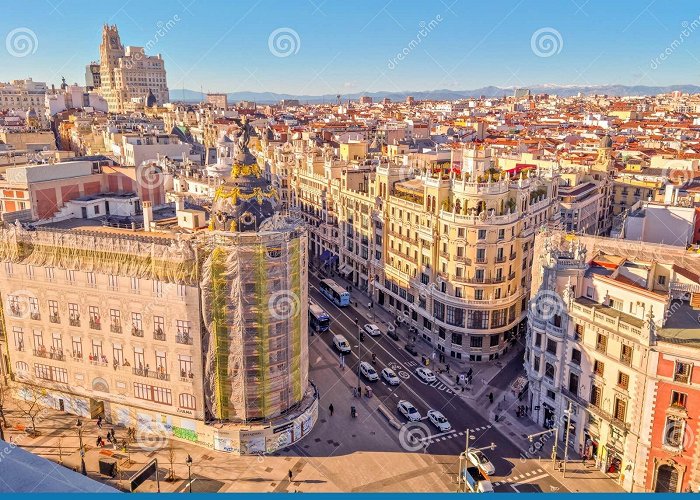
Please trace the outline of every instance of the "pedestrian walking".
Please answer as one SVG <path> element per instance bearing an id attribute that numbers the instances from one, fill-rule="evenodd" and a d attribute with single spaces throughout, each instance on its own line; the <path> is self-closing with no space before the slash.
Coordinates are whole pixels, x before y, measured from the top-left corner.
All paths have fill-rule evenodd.
<path id="1" fill-rule="evenodd" d="M 98 428 L 102 429 L 102 416 L 98 416 L 97 420 L 97 424 Z"/>
<path id="2" fill-rule="evenodd" d="M 494 400 L 494 396 L 492 392 L 490 392 L 488 396 L 490 403 L 492 404 Z"/>
<path id="3" fill-rule="evenodd" d="M 331 403 L 329 406 L 329 410 L 330 416 L 333 416 L 334 408 L 333 404 Z"/>
<path id="4" fill-rule="evenodd" d="M 583 466 L 586 467 L 587 463 L 587 456 L 584 454 L 582 457 L 582 461 L 581 461 Z"/>
<path id="5" fill-rule="evenodd" d="M 290 482 L 292 481 L 293 473 L 291 469 L 288 472 L 288 477 Z"/>

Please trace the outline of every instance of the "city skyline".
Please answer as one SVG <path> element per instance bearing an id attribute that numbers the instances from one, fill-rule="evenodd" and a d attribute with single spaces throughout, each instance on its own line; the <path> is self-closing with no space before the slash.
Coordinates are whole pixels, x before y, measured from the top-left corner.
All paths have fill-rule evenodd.
<path id="1" fill-rule="evenodd" d="M 645 6 L 634 2 L 548 2 L 534 13 L 522 2 L 507 2 L 501 7 L 442 2 L 428 8 L 418 3 L 398 4 L 391 1 L 381 6 L 365 2 L 347 13 L 341 5 L 313 1 L 291 6 L 276 6 L 264 1 L 244 6 L 185 1 L 172 4 L 140 5 L 137 17 L 129 2 L 119 6 L 96 5 L 88 10 L 70 8 L 74 3 L 37 2 L 31 18 L 17 11 L 7 13 L 0 22 L 0 33 L 6 41 L 0 52 L 3 79 L 31 76 L 36 80 L 59 84 L 62 76 L 70 83 L 84 84 L 84 66 L 97 58 L 102 24 L 118 24 L 124 45 L 143 46 L 150 55 L 162 54 L 166 61 L 171 93 L 181 89 L 209 92 L 259 91 L 301 95 L 472 89 L 492 85 L 502 87 L 558 86 L 645 85 L 657 86 L 691 84 L 699 78 L 690 68 L 700 60 L 699 14 L 680 8 L 669 11 L 655 1 Z M 218 9 L 230 10 L 230 15 L 213 15 Z M 58 19 L 74 20 L 61 25 L 52 25 Z M 71 29 L 77 24 L 88 28 L 83 30 Z"/>

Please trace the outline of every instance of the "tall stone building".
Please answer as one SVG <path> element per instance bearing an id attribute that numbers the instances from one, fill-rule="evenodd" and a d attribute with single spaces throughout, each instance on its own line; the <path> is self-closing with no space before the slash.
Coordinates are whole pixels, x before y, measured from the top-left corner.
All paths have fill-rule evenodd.
<path id="1" fill-rule="evenodd" d="M 107 101 L 109 106 L 109 111 L 118 113 L 128 111 L 132 102 L 141 101 L 146 104 L 150 95 L 154 95 L 157 105 L 169 101 L 169 94 L 164 63 L 160 55 L 154 56 L 147 56 L 143 47 L 126 46 L 122 45 L 116 25 L 104 25 L 102 35 L 102 41 L 100 47 L 100 91 Z"/>

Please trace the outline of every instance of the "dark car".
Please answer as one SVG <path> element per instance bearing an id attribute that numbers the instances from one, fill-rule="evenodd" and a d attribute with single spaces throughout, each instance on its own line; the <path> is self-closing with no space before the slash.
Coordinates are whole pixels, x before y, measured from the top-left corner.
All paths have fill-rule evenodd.
<path id="1" fill-rule="evenodd" d="M 399 337 L 398 333 L 395 328 L 391 327 L 388 327 L 386 332 L 387 336 L 391 338 L 396 341 L 400 340 L 399 339 Z"/>
<path id="2" fill-rule="evenodd" d="M 418 356 L 418 352 L 415 347 L 414 344 L 408 343 L 405 346 L 405 350 L 414 356 Z"/>

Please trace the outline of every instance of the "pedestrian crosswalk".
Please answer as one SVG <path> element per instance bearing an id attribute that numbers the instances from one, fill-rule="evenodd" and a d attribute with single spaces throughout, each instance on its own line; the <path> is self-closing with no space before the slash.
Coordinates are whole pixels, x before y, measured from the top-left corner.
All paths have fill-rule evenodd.
<path id="1" fill-rule="evenodd" d="M 543 469 L 540 468 L 535 470 L 519 474 L 519 475 L 515 474 L 501 481 L 493 482 L 493 486 L 498 486 L 504 484 L 510 484 L 518 482 L 536 475 L 545 473 Z"/>
<path id="2" fill-rule="evenodd" d="M 427 438 L 427 443 L 428 445 L 443 441 L 454 438 L 454 437 L 465 436 L 465 431 L 456 432 L 448 433 L 441 435 L 432 436 Z M 474 432 L 489 430 L 493 426 L 489 424 L 477 428 L 469 429 L 472 434 L 472 438 Z"/>
<path id="3" fill-rule="evenodd" d="M 449 394 L 453 394 L 453 393 L 448 387 L 448 386 L 438 380 L 437 380 L 428 385 L 442 391 L 444 391 Z"/>

